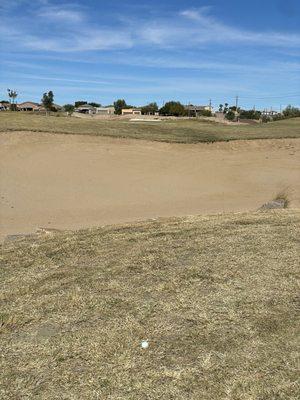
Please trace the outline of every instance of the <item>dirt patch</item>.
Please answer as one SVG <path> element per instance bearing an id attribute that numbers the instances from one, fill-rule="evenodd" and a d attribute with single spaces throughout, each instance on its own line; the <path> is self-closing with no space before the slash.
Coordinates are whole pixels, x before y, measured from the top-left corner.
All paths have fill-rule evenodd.
<path id="1" fill-rule="evenodd" d="M 1 239 L 10 234 L 30 233 L 41 227 L 64 229 L 73 229 L 167 216 L 175 216 L 206 213 L 255 210 L 284 188 L 289 188 L 291 207 L 300 207 L 300 139 L 288 139 L 240 141 L 185 145 L 78 135 L 59 135 L 25 132 L 0 133 L 0 201 Z"/>

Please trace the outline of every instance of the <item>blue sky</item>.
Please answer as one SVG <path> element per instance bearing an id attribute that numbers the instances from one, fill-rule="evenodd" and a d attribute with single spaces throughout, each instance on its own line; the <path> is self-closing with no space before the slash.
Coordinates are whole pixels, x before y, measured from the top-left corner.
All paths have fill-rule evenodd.
<path id="1" fill-rule="evenodd" d="M 288 104 L 300 106 L 300 0 L 253 0 L 249 1 L 233 0 L 224 1 L 168 0 L 111 1 L 93 0 L 77 1 L 51 0 L 1 0 L 0 7 L 1 62 L 0 71 L 0 100 L 6 98 L 6 88 L 13 88 L 19 92 L 18 101 L 40 101 L 43 92 L 53 89 L 56 104 L 64 104 L 78 100 L 95 101 L 107 106 L 118 98 L 125 98 L 128 103 L 138 105 L 156 101 L 160 104 L 168 100 L 178 100 L 184 103 L 205 104 L 211 99 L 214 106 L 226 102 L 233 104 L 235 95 L 239 95 L 240 105 L 246 108 L 284 107 Z"/>

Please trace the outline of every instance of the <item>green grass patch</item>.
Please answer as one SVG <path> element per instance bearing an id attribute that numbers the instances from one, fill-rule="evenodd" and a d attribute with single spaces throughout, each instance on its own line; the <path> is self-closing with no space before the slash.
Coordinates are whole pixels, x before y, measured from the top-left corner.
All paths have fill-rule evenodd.
<path id="1" fill-rule="evenodd" d="M 190 143 L 224 141 L 250 139 L 300 138 L 300 118 L 289 119 L 265 124 L 247 125 L 227 125 L 199 120 L 164 120 L 160 122 L 153 123 L 149 122 L 131 122 L 127 120 L 106 120 L 69 117 L 44 116 L 30 113 L 14 112 L 0 112 L 0 132 L 17 131 L 33 131 L 66 134 L 82 134 L 100 136 L 108 136 L 122 138 L 129 138 L 168 142 L 185 143 Z"/>

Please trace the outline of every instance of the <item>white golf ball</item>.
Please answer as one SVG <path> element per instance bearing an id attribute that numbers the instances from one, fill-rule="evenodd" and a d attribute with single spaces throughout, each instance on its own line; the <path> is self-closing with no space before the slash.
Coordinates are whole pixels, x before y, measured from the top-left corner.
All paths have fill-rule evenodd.
<path id="1" fill-rule="evenodd" d="M 144 349 L 147 349 L 149 346 L 149 344 L 147 340 L 143 340 L 141 343 L 141 347 Z"/>

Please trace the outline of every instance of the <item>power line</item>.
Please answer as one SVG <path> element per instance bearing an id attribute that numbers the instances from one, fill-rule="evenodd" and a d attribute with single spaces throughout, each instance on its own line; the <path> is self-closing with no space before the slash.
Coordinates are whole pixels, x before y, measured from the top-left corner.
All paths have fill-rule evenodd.
<path id="1" fill-rule="evenodd" d="M 300 97 L 300 93 L 293 93 L 291 94 L 274 95 L 266 96 L 257 96 L 259 97 L 253 96 L 235 96 L 235 99 L 238 98 L 238 100 L 243 99 L 248 100 L 246 99 L 253 100 L 274 99 L 281 99 L 295 97 Z M 215 102 L 225 100 L 223 99 L 230 96 L 219 96 L 211 100 Z"/>
<path id="2" fill-rule="evenodd" d="M 275 95 L 267 96 L 262 96 L 258 97 L 250 96 L 242 96 L 239 98 L 246 99 L 271 99 L 273 98 L 278 99 L 283 98 L 296 97 L 300 97 L 300 93 L 296 93 L 298 94 L 291 94 L 279 95 L 273 96 Z"/>

